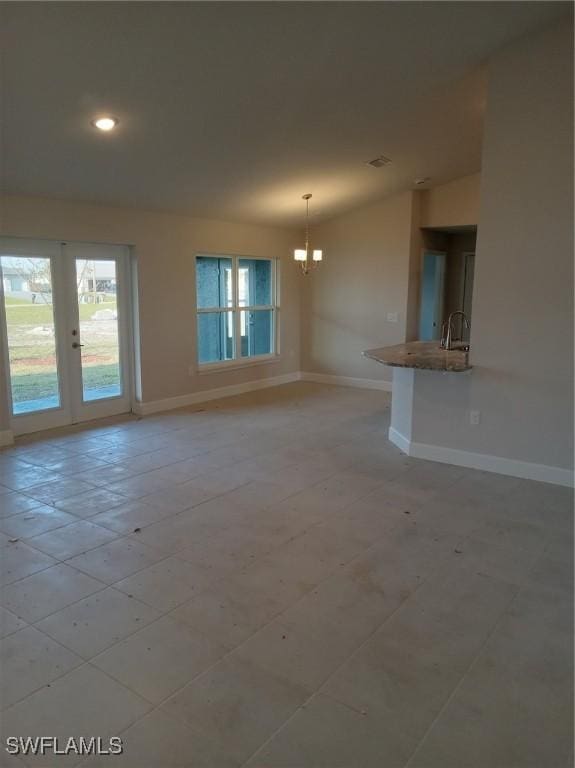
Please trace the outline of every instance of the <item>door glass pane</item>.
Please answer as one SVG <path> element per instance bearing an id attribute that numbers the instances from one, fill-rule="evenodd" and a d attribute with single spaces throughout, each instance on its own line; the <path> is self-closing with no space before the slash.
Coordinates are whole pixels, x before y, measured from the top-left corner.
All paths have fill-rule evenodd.
<path id="1" fill-rule="evenodd" d="M 198 313 L 197 319 L 198 363 L 208 363 L 233 359 L 234 354 L 233 314 L 232 312 L 211 312 L 207 313 Z"/>
<path id="2" fill-rule="evenodd" d="M 122 395 L 122 383 L 121 379 L 117 301 L 117 265 L 115 260 L 109 259 L 96 260 L 76 259 L 76 273 L 77 295 L 80 323 L 79 336 L 76 343 L 84 345 L 75 350 L 81 355 L 83 401 L 88 402 Z"/>
<path id="3" fill-rule="evenodd" d="M 238 280 L 239 306 L 268 306 L 272 304 L 272 264 L 270 260 L 260 259 L 245 259 L 239 259 L 239 269 Z"/>
<path id="4" fill-rule="evenodd" d="M 231 307 L 233 298 L 232 287 L 232 259 L 228 258 L 207 257 L 197 256 L 196 264 L 197 308 L 203 309 L 210 308 L 220 308 Z"/>
<path id="5" fill-rule="evenodd" d="M 60 398 L 52 292 L 52 279 L 50 258 L 42 257 L 1 256 L 1 260 L 10 370 L 10 381 L 14 416 L 21 414 L 60 407 Z"/>
<path id="6" fill-rule="evenodd" d="M 263 310 L 245 311 L 240 311 L 241 353 L 241 357 L 248 357 L 273 353 L 273 314 L 272 310 Z"/>

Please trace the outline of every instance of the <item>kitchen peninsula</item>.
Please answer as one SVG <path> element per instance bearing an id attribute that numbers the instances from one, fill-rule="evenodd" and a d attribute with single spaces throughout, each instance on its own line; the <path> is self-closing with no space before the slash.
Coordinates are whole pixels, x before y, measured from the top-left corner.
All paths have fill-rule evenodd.
<path id="1" fill-rule="evenodd" d="M 450 350 L 443 349 L 438 341 L 414 341 L 396 345 L 363 351 L 363 356 L 379 363 L 393 367 L 392 399 L 391 408 L 391 422 L 389 430 L 389 439 L 407 455 L 419 455 L 418 444 L 415 439 L 416 429 L 416 421 L 415 404 L 417 400 L 417 389 L 418 377 L 434 374 L 429 372 L 438 372 L 448 376 L 467 374 L 471 371 L 468 349 L 462 345 Z"/>
<path id="2" fill-rule="evenodd" d="M 462 348 L 455 348 L 451 350 L 444 350 L 437 341 L 414 341 L 392 346 L 364 351 L 363 355 L 380 363 L 394 367 L 421 369 L 441 371 L 464 372 L 471 368 L 468 358 L 468 351 Z"/>

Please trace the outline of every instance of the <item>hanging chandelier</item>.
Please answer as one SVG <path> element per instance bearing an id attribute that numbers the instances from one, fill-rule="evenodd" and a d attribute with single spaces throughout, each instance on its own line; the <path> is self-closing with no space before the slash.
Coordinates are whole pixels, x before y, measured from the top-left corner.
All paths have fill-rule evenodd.
<path id="1" fill-rule="evenodd" d="M 313 195 L 310 192 L 301 197 L 306 201 L 306 220 L 305 243 L 305 249 L 294 249 L 294 260 L 300 264 L 303 274 L 308 274 L 311 270 L 319 265 L 323 258 L 323 252 L 319 249 L 313 249 L 310 253 L 309 240 L 309 201 Z"/>

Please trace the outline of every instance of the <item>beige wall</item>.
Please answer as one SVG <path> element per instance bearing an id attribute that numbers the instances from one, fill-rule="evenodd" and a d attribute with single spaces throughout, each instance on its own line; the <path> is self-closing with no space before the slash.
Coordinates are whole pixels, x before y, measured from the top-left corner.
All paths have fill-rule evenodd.
<path id="1" fill-rule="evenodd" d="M 362 357 L 364 349 L 399 343 L 405 340 L 407 323 L 408 290 L 414 193 L 409 192 L 387 198 L 376 204 L 337 218 L 315 228 L 312 233 L 313 243 L 324 249 L 325 260 L 319 270 L 306 277 L 302 313 L 302 370 L 331 375 L 391 380 L 389 369 Z M 397 313 L 397 322 L 387 321 L 387 313 Z"/>
<path id="2" fill-rule="evenodd" d="M 418 338 L 421 259 L 425 243 L 421 226 L 458 226 L 478 223 L 479 175 L 472 175 L 426 191 L 412 191 L 386 198 L 376 204 L 333 219 L 314 229 L 312 238 L 325 251 L 325 260 L 320 271 L 306 278 L 302 309 L 302 369 L 313 373 L 391 381 L 391 370 L 361 357 L 364 349 L 395 344 Z M 398 323 L 387 321 L 387 312 L 398 312 Z"/>
<path id="3" fill-rule="evenodd" d="M 490 64 L 487 116 L 483 158 L 480 223 L 478 233 L 471 339 L 473 370 L 469 376 L 417 374 L 415 392 L 414 441 L 564 468 L 573 467 L 573 152 L 572 139 L 573 121 L 572 28 L 565 24 L 525 39 L 496 56 Z M 468 408 L 481 410 L 481 425 L 472 428 L 468 422 Z"/>
<path id="4" fill-rule="evenodd" d="M 288 230 L 243 224 L 205 220 L 167 214 L 84 204 L 39 198 L 6 197 L 1 201 L 0 234 L 11 236 L 132 244 L 137 261 L 140 316 L 142 395 L 145 402 L 187 394 L 202 390 L 285 374 L 299 369 L 299 290 L 301 278 L 291 261 L 291 253 L 298 234 Z M 196 337 L 194 256 L 197 252 L 267 256 L 281 259 L 281 356 L 277 362 L 229 371 L 198 375 L 196 371 Z M 0 421 L 6 418 L 4 397 L 4 415 L 0 404 Z"/>
<path id="5" fill-rule="evenodd" d="M 326 260 L 320 271 L 306 280 L 302 318 L 302 369 L 316 372 L 365 378 L 390 378 L 390 370 L 360 358 L 362 349 L 396 343 L 415 337 L 422 238 L 418 227 L 450 227 L 479 224 L 473 297 L 472 352 L 473 372 L 468 375 L 416 372 L 414 388 L 413 441 L 561 468 L 573 467 L 573 351 L 572 28 L 565 24 L 525 38 L 496 56 L 491 63 L 482 174 L 473 175 L 421 193 L 405 193 L 318 226 L 313 238 L 325 249 Z M 473 427 L 469 424 L 469 409 L 481 411 L 481 424 Z M 400 314 L 397 325 L 385 321 L 389 311 Z"/>
<path id="6" fill-rule="evenodd" d="M 473 304 L 472 357 L 474 368 L 470 375 L 417 372 L 414 381 L 413 441 L 563 468 L 573 467 L 573 349 L 572 28 L 564 25 L 518 42 L 491 60 L 479 210 L 479 175 L 472 175 L 428 191 L 403 193 L 322 224 L 313 230 L 313 242 L 324 249 L 325 261 L 318 271 L 304 278 L 292 267 L 290 250 L 299 238 L 289 231 L 37 199 L 7 198 L 3 210 L 3 232 L 8 235 L 133 243 L 138 257 L 140 282 L 143 399 L 153 400 L 298 370 L 371 379 L 390 379 L 390 369 L 362 358 L 363 349 L 393 344 L 414 337 L 419 296 L 418 275 L 422 243 L 419 227 L 449 227 L 479 223 Z M 206 376 L 189 376 L 188 367 L 195 364 L 195 336 L 193 254 L 198 251 L 268 255 L 282 257 L 282 361 L 276 364 Z M 481 411 L 481 424 L 471 428 L 468 409 Z M 387 313 L 398 313 L 398 323 L 388 322 Z M 302 293 L 300 364 L 300 289 Z"/>
<path id="7" fill-rule="evenodd" d="M 479 224 L 480 202 L 480 174 L 478 173 L 457 179 L 446 184 L 423 191 L 421 195 L 421 206 L 420 227 L 448 227 L 474 225 Z"/>
<path id="8" fill-rule="evenodd" d="M 317 273 L 301 277 L 291 258 L 292 249 L 299 241 L 299 234 L 288 230 L 190 218 L 183 216 L 39 198 L 8 196 L 1 200 L 0 233 L 12 236 L 133 244 L 137 261 L 140 316 L 142 400 L 147 402 L 278 375 L 299 370 L 371 379 L 391 380 L 390 370 L 362 357 L 362 350 L 417 338 L 421 252 L 420 224 L 424 197 L 432 195 L 441 200 L 451 197 L 459 182 L 451 182 L 448 196 L 441 188 L 420 192 L 407 192 L 384 199 L 378 203 L 327 222 L 313 231 L 314 241 L 324 248 L 326 259 Z M 196 370 L 194 259 L 195 252 L 238 253 L 282 258 L 281 287 L 281 357 L 278 362 L 231 371 L 197 375 Z M 0 404 L 0 428 L 7 427 L 8 416 Z M 304 296 L 301 317 L 301 367 L 300 362 L 300 291 Z M 474 189 L 467 176 L 462 182 L 462 190 Z M 471 196 L 462 193 L 466 209 L 471 210 Z M 397 313 L 397 323 L 386 320 L 389 313 Z M 447 215 L 448 225 L 461 223 Z M 5 404 L 5 397 L 0 390 L 0 403 Z"/>

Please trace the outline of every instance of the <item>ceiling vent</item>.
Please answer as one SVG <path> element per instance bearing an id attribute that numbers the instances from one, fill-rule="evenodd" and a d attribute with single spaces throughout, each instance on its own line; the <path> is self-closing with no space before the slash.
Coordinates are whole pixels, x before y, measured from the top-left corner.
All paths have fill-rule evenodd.
<path id="1" fill-rule="evenodd" d="M 390 164 L 391 160 L 387 157 L 383 155 L 381 155 L 371 160 L 366 162 L 366 164 L 377 169 Z"/>

